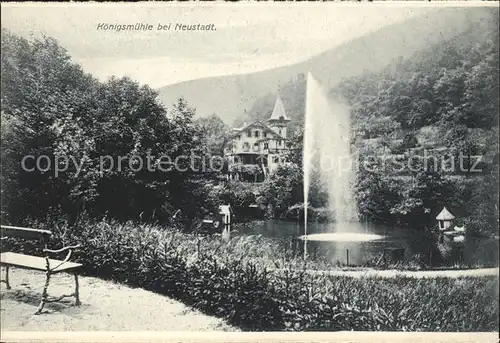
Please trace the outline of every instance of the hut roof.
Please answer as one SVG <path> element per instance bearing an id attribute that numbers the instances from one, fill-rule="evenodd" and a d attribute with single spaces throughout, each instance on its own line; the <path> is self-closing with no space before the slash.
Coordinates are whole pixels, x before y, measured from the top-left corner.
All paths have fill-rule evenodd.
<path id="1" fill-rule="evenodd" d="M 442 211 L 437 215 L 436 219 L 439 220 L 451 220 L 455 218 L 446 208 L 445 206 Z"/>
<path id="2" fill-rule="evenodd" d="M 230 205 L 220 205 L 219 208 L 219 213 L 222 214 L 231 214 L 232 211 Z"/>

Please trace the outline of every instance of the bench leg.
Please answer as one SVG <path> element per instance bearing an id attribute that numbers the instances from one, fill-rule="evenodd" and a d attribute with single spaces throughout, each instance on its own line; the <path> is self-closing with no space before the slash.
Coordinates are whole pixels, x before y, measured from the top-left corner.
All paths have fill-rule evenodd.
<path id="1" fill-rule="evenodd" d="M 50 280 L 50 276 L 51 274 L 49 270 L 47 270 L 46 275 L 46 281 L 43 289 L 42 296 L 40 303 L 35 314 L 40 314 L 43 309 L 48 297 L 48 288 Z"/>
<path id="2" fill-rule="evenodd" d="M 9 267 L 11 266 L 6 266 L 6 274 L 5 278 L 6 288 L 8 290 L 12 289 L 11 288 L 9 281 Z"/>
<path id="3" fill-rule="evenodd" d="M 75 282 L 75 291 L 74 295 L 76 300 L 76 305 L 79 306 L 81 304 L 79 296 L 79 285 L 78 276 L 75 272 L 74 276 Z"/>

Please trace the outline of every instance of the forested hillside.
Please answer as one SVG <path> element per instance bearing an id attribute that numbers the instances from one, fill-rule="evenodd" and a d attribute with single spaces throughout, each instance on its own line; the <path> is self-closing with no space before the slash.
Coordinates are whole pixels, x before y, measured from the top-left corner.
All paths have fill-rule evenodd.
<path id="1" fill-rule="evenodd" d="M 490 16 L 489 20 L 473 23 L 467 31 L 445 42 L 432 46 L 408 58 L 398 58 L 382 71 L 365 73 L 357 77 L 345 78 L 329 92 L 348 100 L 352 108 L 352 114 L 358 130 L 369 130 L 368 135 L 377 137 L 380 133 L 379 128 L 417 130 L 425 126 L 449 122 L 473 128 L 490 128 L 497 118 L 498 108 L 498 45 L 498 32 L 495 28 L 498 23 L 498 16 Z M 296 121 L 301 123 L 304 114 L 306 79 L 303 73 L 278 86 L 278 91 L 284 102 L 288 115 Z M 252 108 L 237 121 L 260 119 L 266 119 L 272 109 L 276 96 L 271 93 L 256 100 Z M 388 118 L 397 122 L 397 128 L 389 124 Z M 324 87 L 329 88 L 328 84 L 323 83 Z"/>
<path id="2" fill-rule="evenodd" d="M 401 128 L 415 130 L 428 125 L 462 125 L 469 128 L 488 129 L 495 125 L 498 115 L 498 31 L 492 28 L 498 24 L 498 16 L 490 21 L 478 23 L 464 33 L 446 42 L 419 53 L 408 59 L 400 59 L 381 73 L 370 73 L 357 78 L 345 80 L 335 91 L 348 99 L 352 105 L 354 116 L 360 127 L 371 124 L 374 119 L 389 116 L 399 124 Z"/>
<path id="3" fill-rule="evenodd" d="M 390 64 L 395 57 L 400 56 L 407 58 L 433 44 L 438 44 L 443 41 L 449 39 L 466 30 L 470 23 L 483 21 L 495 11 L 493 8 L 473 8 L 447 7 L 428 11 L 411 19 L 391 25 L 336 46 L 333 40 L 330 46 L 325 46 L 324 52 L 305 61 L 292 64 L 288 61 L 284 61 L 281 67 L 248 74 L 203 78 L 170 85 L 158 89 L 160 101 L 168 105 L 181 96 L 187 98 L 197 111 L 197 116 L 209 116 L 214 112 L 228 125 L 241 125 L 241 116 L 245 113 L 254 115 L 269 116 L 278 90 L 278 85 L 282 84 L 302 73 L 312 72 L 319 81 L 330 87 L 336 84 L 343 78 L 362 74 L 367 71 L 378 71 Z M 254 108 L 255 99 L 265 97 L 265 103 Z"/>

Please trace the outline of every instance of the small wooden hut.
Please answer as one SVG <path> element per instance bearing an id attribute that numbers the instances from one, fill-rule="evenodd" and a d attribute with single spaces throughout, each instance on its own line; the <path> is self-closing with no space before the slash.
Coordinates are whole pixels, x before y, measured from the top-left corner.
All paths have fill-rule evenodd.
<path id="1" fill-rule="evenodd" d="M 456 217 L 452 214 L 444 207 L 442 211 L 437 215 L 436 219 L 438 223 L 439 230 L 444 231 L 451 228 L 452 222 L 452 220 Z"/>

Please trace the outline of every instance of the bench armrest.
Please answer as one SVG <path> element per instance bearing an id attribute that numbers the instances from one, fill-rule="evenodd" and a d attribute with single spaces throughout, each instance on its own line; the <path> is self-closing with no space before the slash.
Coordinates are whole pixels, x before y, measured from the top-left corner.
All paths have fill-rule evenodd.
<path id="1" fill-rule="evenodd" d="M 60 253 L 65 251 L 69 251 L 68 252 L 65 259 L 60 263 L 56 266 L 51 268 L 51 270 L 55 270 L 56 269 L 67 262 L 68 262 L 72 254 L 72 250 L 80 247 L 80 244 L 76 244 L 78 245 L 67 246 L 60 249 L 55 250 L 49 249 L 43 249 L 43 252 L 48 253 Z M 45 257 L 48 258 L 48 257 L 49 256 Z"/>
<path id="2" fill-rule="evenodd" d="M 62 265 L 68 262 L 72 254 L 72 249 L 78 248 L 81 245 L 77 244 L 79 245 L 69 246 L 57 250 L 45 249 L 44 248 L 44 252 L 56 253 L 63 252 L 63 251 L 68 250 L 68 252 L 64 260 L 54 267 L 50 268 L 51 271 L 55 270 L 58 268 Z"/>
<path id="3" fill-rule="evenodd" d="M 63 247 L 63 248 L 55 250 L 49 249 L 43 249 L 43 252 L 52 253 L 59 253 L 63 252 L 67 250 L 79 248 L 82 245 L 78 244 L 76 245 Z"/>

